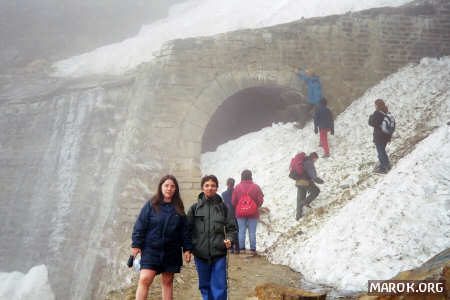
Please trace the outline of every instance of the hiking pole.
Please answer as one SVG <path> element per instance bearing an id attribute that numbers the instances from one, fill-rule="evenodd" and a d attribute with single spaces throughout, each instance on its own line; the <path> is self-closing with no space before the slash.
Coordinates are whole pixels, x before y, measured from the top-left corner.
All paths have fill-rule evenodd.
<path id="1" fill-rule="evenodd" d="M 230 300 L 230 295 L 229 297 L 231 290 L 229 285 L 228 268 L 229 270 L 228 263 L 229 265 L 228 253 L 228 249 L 227 247 L 226 254 L 226 277 L 227 291 L 227 299 Z M 226 226 L 224 226 L 224 232 L 225 240 L 227 235 L 226 230 Z"/>

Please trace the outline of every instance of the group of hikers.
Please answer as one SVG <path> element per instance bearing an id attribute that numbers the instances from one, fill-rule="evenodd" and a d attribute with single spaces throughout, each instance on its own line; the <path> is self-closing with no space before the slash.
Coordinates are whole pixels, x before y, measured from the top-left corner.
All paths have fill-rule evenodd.
<path id="1" fill-rule="evenodd" d="M 315 183 L 322 184 L 325 182 L 318 176 L 314 165 L 319 157 L 317 153 L 313 152 L 308 155 L 301 151 L 291 160 L 289 177 L 296 180 L 297 194 L 297 199 L 296 220 L 301 219 L 304 206 L 310 207 L 310 203 L 319 195 L 320 190 Z M 313 70 L 308 70 L 303 74 L 297 67 L 293 70 L 298 76 L 304 80 L 308 88 L 308 93 L 307 100 L 311 107 L 315 107 L 314 120 L 314 133 L 320 132 L 320 141 L 319 146 L 324 148 L 324 158 L 330 157 L 330 152 L 328 142 L 328 131 L 334 136 L 334 125 L 333 116 L 330 110 L 327 106 L 327 101 L 322 95 L 322 86 L 319 78 Z M 375 173 L 386 174 L 391 168 L 389 158 L 386 152 L 386 146 L 390 141 L 395 128 L 395 119 L 390 113 L 383 99 L 377 99 L 375 102 L 375 111 L 369 118 L 368 124 L 373 128 L 373 140 L 378 154 L 379 164 L 374 170 Z"/>
<path id="2" fill-rule="evenodd" d="M 141 254 L 139 282 L 136 294 L 136 300 L 146 300 L 149 289 L 156 275 L 161 274 L 162 296 L 164 300 L 173 299 L 173 286 L 174 274 L 180 272 L 184 260 L 189 263 L 193 254 L 198 275 L 199 289 L 204 300 L 227 300 L 227 252 L 256 254 L 256 230 L 259 218 L 259 212 L 264 200 L 264 195 L 259 186 L 253 182 L 251 170 L 244 170 L 241 174 L 241 182 L 234 188 L 234 178 L 228 178 L 226 191 L 222 192 L 222 197 L 217 194 L 219 183 L 215 175 L 206 175 L 201 180 L 200 186 L 202 190 L 195 203 L 191 206 L 186 215 L 177 180 L 173 175 L 167 175 L 161 178 L 155 194 L 142 208 L 134 226 L 132 236 L 132 259 Z M 308 206 L 319 195 L 320 189 L 315 185 L 325 183 L 317 174 L 314 163 L 320 158 L 315 151 L 307 155 L 302 151 L 291 160 L 289 177 L 296 180 L 297 196 L 296 220 L 301 219 L 303 207 Z M 326 99 L 322 97 L 320 79 L 313 72 L 301 73 L 297 70 L 297 74 L 308 84 L 308 102 L 316 106 L 314 117 L 314 130 L 316 134 L 320 131 L 320 145 L 324 150 L 323 158 L 330 157 L 327 135 L 329 131 L 334 135 L 334 125 L 332 113 L 327 107 Z M 386 148 L 395 128 L 395 121 L 382 99 L 376 99 L 375 104 L 375 111 L 369 118 L 369 125 L 374 127 L 373 138 L 377 150 L 380 163 L 374 171 L 380 173 L 387 173 L 391 167 Z M 249 252 L 245 250 L 247 229 L 249 233 Z"/>
<path id="3" fill-rule="evenodd" d="M 167 175 L 161 178 L 155 195 L 142 208 L 134 226 L 132 236 L 132 258 L 141 255 L 139 280 L 136 295 L 137 300 L 147 299 L 149 289 L 156 275 L 161 274 L 162 296 L 164 300 L 173 299 L 173 282 L 175 273 L 179 273 L 183 264 L 183 257 L 188 264 L 193 253 L 199 281 L 199 289 L 203 299 L 222 300 L 227 300 L 227 266 L 226 255 L 229 250 L 235 253 L 244 252 L 246 233 L 248 228 L 250 244 L 250 254 L 256 254 L 256 229 L 259 217 L 258 209 L 263 205 L 264 196 L 259 186 L 252 181 L 252 171 L 244 170 L 241 174 L 241 181 L 234 189 L 234 178 L 227 179 L 227 189 L 223 194 L 225 201 L 216 193 L 219 186 L 217 177 L 213 175 L 207 175 L 202 178 L 200 184 L 202 191 L 198 196 L 197 201 L 191 206 L 186 215 L 177 180 L 173 175 Z"/>

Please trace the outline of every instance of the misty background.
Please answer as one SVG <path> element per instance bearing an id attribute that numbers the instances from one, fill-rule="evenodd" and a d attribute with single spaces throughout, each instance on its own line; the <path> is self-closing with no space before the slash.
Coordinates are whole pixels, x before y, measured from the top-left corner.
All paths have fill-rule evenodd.
<path id="1" fill-rule="evenodd" d="M 51 62 L 86 52 L 107 44 L 114 43 L 133 36 L 138 32 L 141 26 L 162 18 L 167 17 L 170 5 L 183 2 L 183 0 L 100 0 L 90 1 L 68 0 L 15 0 L 13 1 L 2 1 L 0 5 L 0 73 L 10 68 L 23 67 L 37 60 L 43 60 Z"/>

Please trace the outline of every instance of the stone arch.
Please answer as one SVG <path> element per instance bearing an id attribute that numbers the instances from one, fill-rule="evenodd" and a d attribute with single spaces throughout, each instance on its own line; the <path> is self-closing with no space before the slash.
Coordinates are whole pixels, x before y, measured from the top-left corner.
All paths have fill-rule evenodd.
<path id="1" fill-rule="evenodd" d="M 279 70 L 271 71 L 264 70 L 253 72 L 247 70 L 231 71 L 217 76 L 212 80 L 207 83 L 198 96 L 193 99 L 181 119 L 179 124 L 178 147 L 181 155 L 176 159 L 178 162 L 178 169 L 182 174 L 177 174 L 180 181 L 185 199 L 192 199 L 198 191 L 201 174 L 200 165 L 201 145 L 203 135 L 210 119 L 221 104 L 231 96 L 243 90 L 250 88 L 269 85 L 291 87 L 291 79 L 294 74 L 285 70 L 290 70 L 291 66 L 280 66 Z"/>

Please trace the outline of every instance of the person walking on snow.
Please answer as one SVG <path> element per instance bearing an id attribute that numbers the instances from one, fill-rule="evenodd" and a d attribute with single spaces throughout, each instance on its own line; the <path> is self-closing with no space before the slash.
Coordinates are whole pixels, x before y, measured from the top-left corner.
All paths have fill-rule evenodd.
<path id="1" fill-rule="evenodd" d="M 232 178 L 228 178 L 226 183 L 227 185 L 227 190 L 222 193 L 221 195 L 224 202 L 228 207 L 231 212 L 233 217 L 234 217 L 236 222 L 237 222 L 235 216 L 235 206 L 232 205 L 232 196 L 234 189 L 235 180 Z M 231 248 L 231 253 L 234 253 L 239 254 L 239 244 L 237 240 L 233 244 Z"/>
<path id="2" fill-rule="evenodd" d="M 377 99 L 375 102 L 375 111 L 369 118 L 368 124 L 374 128 L 373 133 L 373 141 L 376 147 L 376 148 L 380 165 L 373 171 L 377 173 L 386 174 L 391 167 L 389 159 L 386 150 L 387 143 L 391 141 L 392 134 L 386 133 L 382 128 L 383 122 L 385 122 L 385 117 L 390 115 L 387 107 L 382 99 Z"/>
<path id="3" fill-rule="evenodd" d="M 259 212 L 257 208 L 262 207 L 264 196 L 259 186 L 252 181 L 252 172 L 249 170 L 244 170 L 241 174 L 241 182 L 236 187 L 232 196 L 232 205 L 236 207 L 236 216 L 238 224 L 238 239 L 241 252 L 245 250 L 245 243 L 247 227 L 249 232 L 250 248 L 252 254 L 256 254 L 256 230 L 259 218 Z M 248 195 L 256 205 L 254 212 L 249 215 L 244 216 L 242 212 L 239 209 L 239 202 L 244 200 L 242 199 Z"/>
<path id="4" fill-rule="evenodd" d="M 296 220 L 299 220 L 302 216 L 302 209 L 305 205 L 309 207 L 310 203 L 320 194 L 320 190 L 314 183 L 322 184 L 325 182 L 317 176 L 316 170 L 314 165 L 318 158 L 317 152 L 313 152 L 308 156 L 304 158 L 303 165 L 303 171 L 299 178 L 296 182 L 297 190 L 297 199 Z"/>
<path id="5" fill-rule="evenodd" d="M 316 135 L 320 130 L 320 145 L 324 148 L 324 152 L 325 152 L 323 157 L 325 158 L 330 156 L 328 142 L 327 137 L 329 130 L 331 133 L 331 135 L 334 135 L 334 124 L 332 112 L 330 110 L 327 106 L 327 100 L 324 98 L 322 98 L 319 103 L 319 105 L 314 115 L 314 131 Z"/>
<path id="6" fill-rule="evenodd" d="M 294 72 L 305 82 L 308 88 L 308 94 L 307 99 L 309 104 L 318 105 L 320 100 L 322 99 L 322 87 L 321 82 L 319 76 L 317 76 L 313 70 L 307 70 L 304 74 L 300 72 L 299 68 L 295 68 Z"/>

